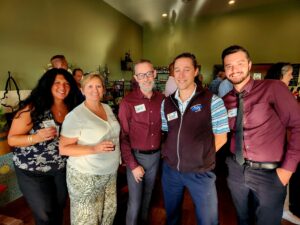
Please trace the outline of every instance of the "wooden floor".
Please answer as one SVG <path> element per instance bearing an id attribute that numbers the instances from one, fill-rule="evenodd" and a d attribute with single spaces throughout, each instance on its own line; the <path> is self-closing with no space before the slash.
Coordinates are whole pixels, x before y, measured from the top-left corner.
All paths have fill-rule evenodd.
<path id="1" fill-rule="evenodd" d="M 217 180 L 217 187 L 219 203 L 219 219 L 221 225 L 236 225 L 235 215 L 235 211 L 229 194 L 229 191 L 226 185 L 225 178 L 221 172 Z M 24 225 L 34 225 L 34 223 L 31 212 L 24 198 L 20 198 L 4 207 L 0 208 L 0 214 L 10 216 L 19 219 L 23 220 Z M 150 225 L 166 225 L 166 215 L 163 204 L 161 187 L 158 179 L 153 194 L 153 198 L 152 205 L 150 213 Z M 188 192 L 186 192 L 182 209 L 182 225 L 196 225 L 195 217 L 194 212 L 194 207 L 190 196 Z M 115 220 L 115 225 L 121 225 L 125 224 L 126 202 L 126 188 L 124 186 L 122 196 L 123 201 L 119 203 L 119 208 Z M 65 211 L 65 218 L 64 225 L 70 225 L 69 212 L 69 203 Z M 293 224 L 283 220 L 281 225 L 293 225 Z"/>

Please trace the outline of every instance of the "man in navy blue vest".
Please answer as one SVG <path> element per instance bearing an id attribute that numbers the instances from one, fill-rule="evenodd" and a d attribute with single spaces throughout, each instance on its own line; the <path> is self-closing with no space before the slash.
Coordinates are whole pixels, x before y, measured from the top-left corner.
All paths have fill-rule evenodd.
<path id="1" fill-rule="evenodd" d="M 162 180 L 165 208 L 166 208 L 168 225 L 173 225 L 177 224 L 179 219 L 184 189 L 186 186 L 192 197 L 195 206 L 196 215 L 198 224 L 209 225 L 218 225 L 217 197 L 215 185 L 215 175 L 212 171 L 215 165 L 215 153 L 227 142 L 227 132 L 229 132 L 227 113 L 222 100 L 217 96 L 199 86 L 194 83 L 194 78 L 198 73 L 197 61 L 194 55 L 190 53 L 184 53 L 174 58 L 174 76 L 178 87 L 177 91 L 165 99 L 162 105 L 161 113 L 162 119 L 162 130 L 167 132 L 167 137 L 162 148 L 163 162 L 163 169 Z"/>

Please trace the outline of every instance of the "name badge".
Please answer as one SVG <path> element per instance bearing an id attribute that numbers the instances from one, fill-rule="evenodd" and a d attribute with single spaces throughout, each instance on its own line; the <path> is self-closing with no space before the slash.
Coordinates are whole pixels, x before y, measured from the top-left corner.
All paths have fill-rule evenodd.
<path id="1" fill-rule="evenodd" d="M 178 118 L 178 116 L 177 111 L 174 111 L 174 112 L 167 114 L 167 120 L 170 121 Z"/>
<path id="2" fill-rule="evenodd" d="M 229 118 L 234 117 L 238 116 L 237 115 L 237 108 L 232 108 L 234 109 L 229 109 L 228 112 L 228 116 Z"/>
<path id="3" fill-rule="evenodd" d="M 43 121 L 43 124 L 45 128 L 52 127 L 56 127 L 56 125 L 53 119 L 49 120 L 47 120 Z"/>
<path id="4" fill-rule="evenodd" d="M 138 105 L 134 106 L 136 114 L 137 113 L 138 113 L 146 111 L 146 108 L 144 104 L 140 104 L 142 105 Z"/>
<path id="5" fill-rule="evenodd" d="M 202 104 L 198 104 L 196 105 L 190 107 L 192 108 L 190 108 L 192 112 L 200 112 L 203 107 L 203 105 Z"/>

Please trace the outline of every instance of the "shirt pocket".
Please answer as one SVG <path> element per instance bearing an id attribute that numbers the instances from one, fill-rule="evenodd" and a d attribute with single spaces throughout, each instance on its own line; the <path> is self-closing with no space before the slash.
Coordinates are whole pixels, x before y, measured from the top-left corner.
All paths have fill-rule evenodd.
<path id="1" fill-rule="evenodd" d="M 133 117 L 133 123 L 134 121 L 136 126 L 137 125 L 148 126 L 149 122 L 149 116 L 147 111 L 143 111 L 145 112 L 138 112 L 140 113 L 134 112 Z"/>
<path id="2" fill-rule="evenodd" d="M 258 127 L 266 123 L 274 116 L 275 112 L 271 105 L 268 103 L 258 103 L 260 104 L 255 104 L 250 107 L 245 113 L 244 122 L 245 126 L 249 128 L 253 128 Z"/>

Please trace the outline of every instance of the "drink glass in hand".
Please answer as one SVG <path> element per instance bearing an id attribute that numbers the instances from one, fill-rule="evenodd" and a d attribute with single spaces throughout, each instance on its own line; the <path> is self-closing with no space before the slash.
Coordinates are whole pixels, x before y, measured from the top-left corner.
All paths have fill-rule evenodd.
<path id="1" fill-rule="evenodd" d="M 112 142 L 114 146 L 114 150 L 115 150 L 117 143 L 118 139 L 117 141 L 117 138 L 112 138 L 111 141 Z"/>

